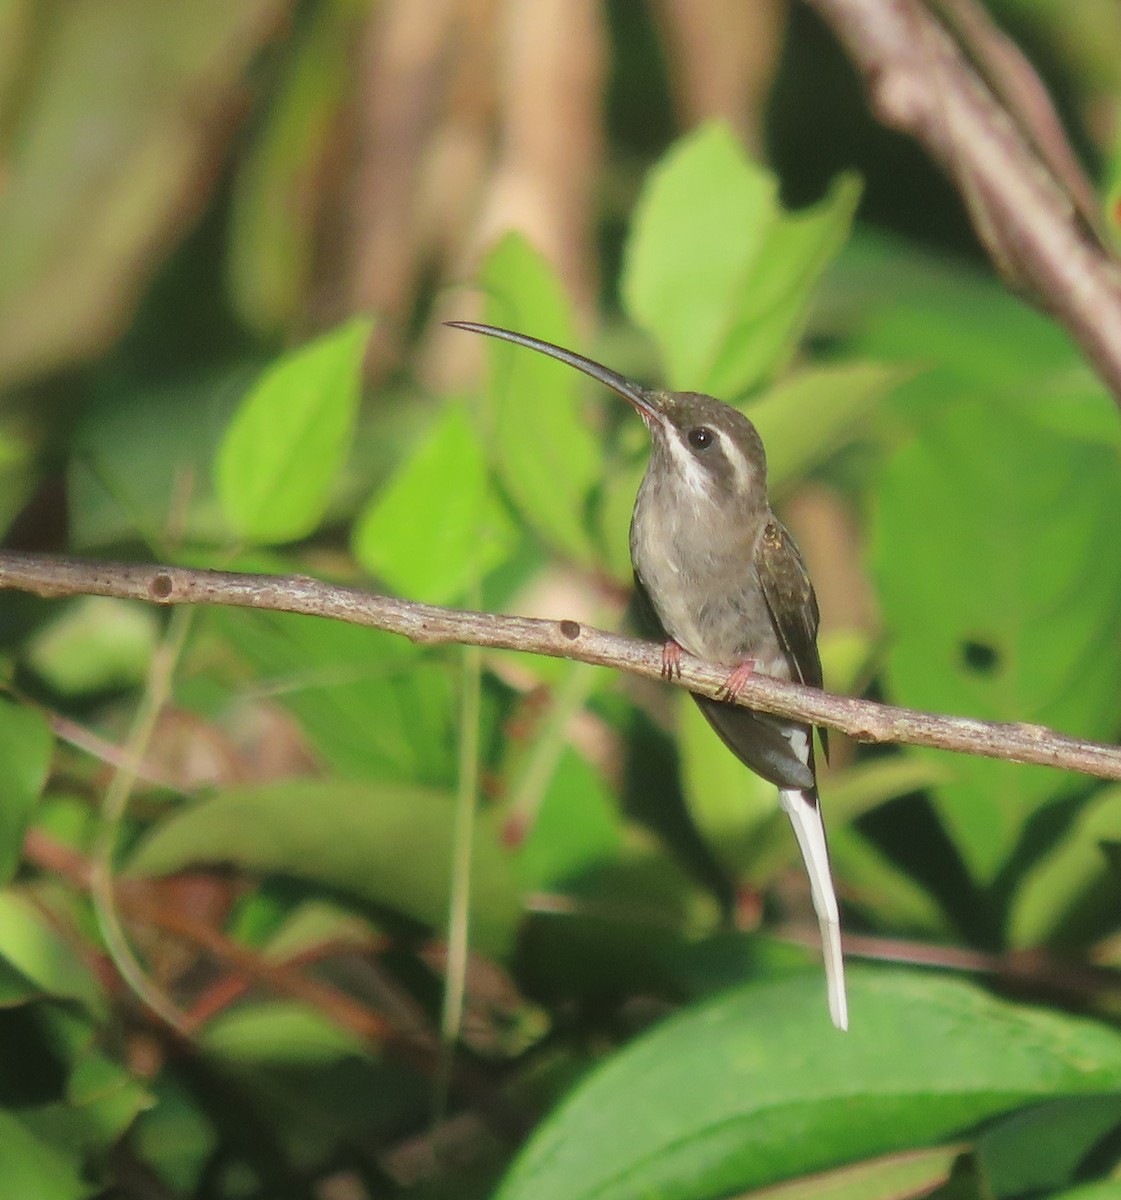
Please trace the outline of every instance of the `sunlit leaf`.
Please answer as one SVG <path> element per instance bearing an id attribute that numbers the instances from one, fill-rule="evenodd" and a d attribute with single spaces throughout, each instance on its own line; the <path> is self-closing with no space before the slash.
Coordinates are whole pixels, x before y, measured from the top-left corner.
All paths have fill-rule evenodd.
<path id="1" fill-rule="evenodd" d="M 621 848 L 622 838 L 618 813 L 608 790 L 592 768 L 572 749 L 566 747 L 557 764 L 539 811 L 533 815 L 532 825 L 516 856 L 519 877 L 528 889 L 562 889 L 573 880 L 614 857 Z"/>
<path id="2" fill-rule="evenodd" d="M 1013 946 L 1027 946 L 1044 942 L 1063 930 L 1064 924 L 1085 900 L 1099 897 L 1099 889 L 1109 881 L 1108 864 L 1102 843 L 1121 842 L 1121 787 L 1114 786 L 1105 789 L 1088 801 L 1073 824 L 1026 874 L 1015 894 L 1010 910 L 1008 936 Z M 1098 916 L 1116 925 L 1116 915 L 1111 906 L 1098 905 Z"/>
<path id="3" fill-rule="evenodd" d="M 800 332 L 814 283 L 847 234 L 859 189 L 852 179 L 841 179 L 829 197 L 811 210 L 788 216 L 780 206 L 776 178 L 748 158 L 727 126 L 711 123 L 681 140 L 651 173 L 638 206 L 626 249 L 622 287 L 624 302 L 631 317 L 655 337 L 665 360 L 667 384 L 676 389 L 703 391 L 730 400 L 769 377 L 786 361 Z"/>
<path id="4" fill-rule="evenodd" d="M 795 481 L 850 439 L 904 374 L 899 369 L 872 364 L 848 363 L 842 365 L 808 369 L 792 374 L 743 409 L 757 427 L 766 447 L 769 483 L 773 490 Z"/>
<path id="5" fill-rule="evenodd" d="M 22 853 L 24 834 L 46 779 L 51 759 L 53 740 L 47 721 L 37 710 L 0 698 L 0 886 L 6 885 L 13 876 Z"/>
<path id="6" fill-rule="evenodd" d="M 52 619 L 41 628 L 28 646 L 28 663 L 52 688 L 65 695 L 79 695 L 97 690 L 136 684 L 145 678 L 152 653 L 160 635 L 161 618 L 153 609 L 108 597 L 84 596 L 59 609 Z"/>
<path id="7" fill-rule="evenodd" d="M 4 1193 L 13 1200 L 22 1197 L 34 1197 L 38 1200 L 79 1200 L 90 1195 L 90 1184 L 83 1176 L 82 1163 L 73 1151 L 36 1136 L 20 1119 L 17 1113 L 0 1109 L 0 1159 L 4 1164 Z"/>
<path id="8" fill-rule="evenodd" d="M 72 944 L 63 937 L 56 925 L 28 896 L 18 890 L 7 889 L 0 892 L 0 959 L 19 974 L 24 986 L 18 990 L 10 986 L 0 988 L 0 1002 L 7 1004 L 24 1001 L 35 996 L 48 996 L 78 1001 L 98 1013 L 104 1004 L 100 989 L 87 964 L 83 962 Z"/>
<path id="9" fill-rule="evenodd" d="M 871 1156 L 920 1147 L 960 1135 L 984 1120 L 1042 1098 L 1116 1090 L 1121 1084 L 1121 1035 L 1084 1020 L 1008 1005 L 965 983 L 926 975 L 854 970 L 850 979 L 852 1026 L 847 1036 L 832 1029 L 825 1011 L 823 986 L 810 975 L 742 988 L 671 1020 L 627 1047 L 583 1082 L 530 1140 L 499 1191 L 499 1200 L 617 1200 L 642 1194 L 677 1200 L 730 1195 Z"/>
<path id="10" fill-rule="evenodd" d="M 216 464 L 216 487 L 228 521 L 239 536 L 256 543 L 280 543 L 295 540 L 313 531 L 326 510 L 331 490 L 350 449 L 361 385 L 361 367 L 372 324 L 367 318 L 358 318 L 288 354 L 271 366 L 241 403 L 224 438 Z"/>
<path id="11" fill-rule="evenodd" d="M 487 350 L 491 366 L 488 393 L 490 404 L 483 426 L 498 474 L 524 519 L 553 547 L 585 564 L 594 559 L 586 512 L 589 496 L 601 473 L 601 455 L 592 424 L 581 400 L 581 377 L 573 369 L 530 350 L 491 340 Z M 571 309 L 550 266 L 519 234 L 506 236 L 488 256 L 480 277 L 486 292 L 486 321 L 575 349 Z"/>
<path id="12" fill-rule="evenodd" d="M 515 543 L 516 531 L 505 509 L 494 494 L 485 455 L 466 410 L 461 405 L 450 406 L 358 518 L 352 540 L 355 555 L 364 568 L 410 599 L 443 604 L 461 597 L 467 589 L 503 561 Z"/>

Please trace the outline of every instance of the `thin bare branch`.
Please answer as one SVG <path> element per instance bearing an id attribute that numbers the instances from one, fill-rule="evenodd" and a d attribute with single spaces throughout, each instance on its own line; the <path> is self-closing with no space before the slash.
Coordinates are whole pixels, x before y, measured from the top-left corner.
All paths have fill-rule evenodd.
<path id="1" fill-rule="evenodd" d="M 883 122 L 917 139 L 960 188 L 981 237 L 996 263 L 1063 324 L 1121 405 L 1121 271 L 1100 245 L 1083 230 L 1070 199 L 1006 109 L 999 104 L 942 25 L 919 0 L 806 0 L 833 28 L 865 78 L 873 108 Z"/>
<path id="2" fill-rule="evenodd" d="M 21 590 L 48 597 L 90 594 L 164 604 L 222 605 L 320 616 L 396 633 L 422 644 L 458 643 L 561 657 L 622 670 L 654 680 L 662 676 L 661 646 L 603 631 L 568 620 L 547 620 L 456 610 L 395 599 L 299 576 L 266 576 L 165 566 L 95 562 L 12 553 L 0 555 L 0 588 Z M 1039 725 L 999 723 L 939 715 L 835 695 L 757 675 L 745 684 L 739 702 L 747 707 L 834 728 L 861 742 L 914 744 L 1023 763 L 1045 765 L 1121 781 L 1121 747 L 1071 738 Z M 728 669 L 682 654 L 679 686 L 715 698 L 724 684 Z"/>

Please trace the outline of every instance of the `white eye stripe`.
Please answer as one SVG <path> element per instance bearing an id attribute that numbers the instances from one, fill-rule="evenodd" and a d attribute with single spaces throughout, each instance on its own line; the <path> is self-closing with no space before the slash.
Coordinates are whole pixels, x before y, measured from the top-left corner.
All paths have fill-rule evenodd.
<path id="1" fill-rule="evenodd" d="M 721 429 L 714 430 L 720 440 L 721 447 L 727 460 L 732 464 L 737 486 L 737 491 L 741 493 L 748 491 L 752 481 L 752 473 L 746 458 L 732 438 Z"/>
<path id="2" fill-rule="evenodd" d="M 665 440 L 671 455 L 675 461 L 689 490 L 700 496 L 707 498 L 710 496 L 710 477 L 689 447 L 683 443 L 681 433 L 674 425 L 667 428 Z"/>

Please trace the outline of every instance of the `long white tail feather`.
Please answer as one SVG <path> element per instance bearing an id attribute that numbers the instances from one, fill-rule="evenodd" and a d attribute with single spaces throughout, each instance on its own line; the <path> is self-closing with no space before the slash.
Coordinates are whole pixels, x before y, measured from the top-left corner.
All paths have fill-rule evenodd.
<path id="1" fill-rule="evenodd" d="M 793 789 L 780 789 L 781 804 L 791 820 L 809 878 L 813 905 L 819 921 L 830 1012 L 833 1023 L 838 1029 L 848 1030 L 847 1000 L 841 943 L 839 913 L 829 860 L 824 824 L 816 792 Z"/>

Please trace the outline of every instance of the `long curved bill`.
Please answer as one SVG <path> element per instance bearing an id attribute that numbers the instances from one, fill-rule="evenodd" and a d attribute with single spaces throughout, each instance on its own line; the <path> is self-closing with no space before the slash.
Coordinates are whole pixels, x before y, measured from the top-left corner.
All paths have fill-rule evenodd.
<path id="1" fill-rule="evenodd" d="M 448 321 L 448 326 L 500 339 L 532 349 L 569 365 L 602 383 L 630 403 L 646 421 L 663 422 L 664 416 L 650 392 L 610 369 L 579 354 L 543 340 L 502 328 L 480 323 L 461 321 Z"/>

